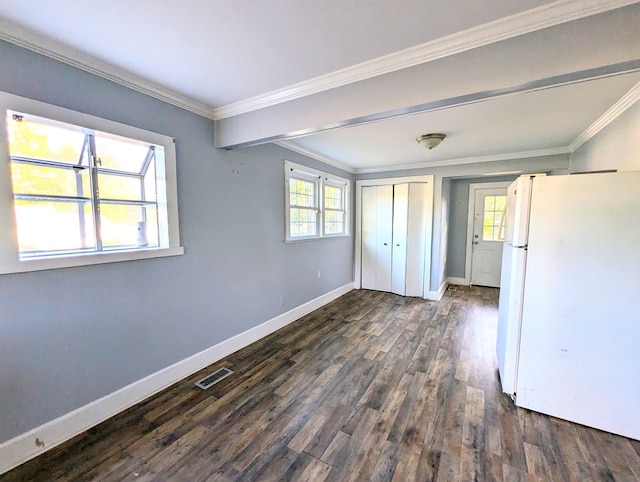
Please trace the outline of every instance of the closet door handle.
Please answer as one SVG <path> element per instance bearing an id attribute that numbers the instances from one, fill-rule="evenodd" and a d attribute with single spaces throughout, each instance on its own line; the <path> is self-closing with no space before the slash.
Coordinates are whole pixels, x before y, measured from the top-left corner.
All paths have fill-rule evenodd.
<path id="1" fill-rule="evenodd" d="M 388 246 L 388 243 L 385 242 L 384 244 L 383 242 L 384 246 Z"/>

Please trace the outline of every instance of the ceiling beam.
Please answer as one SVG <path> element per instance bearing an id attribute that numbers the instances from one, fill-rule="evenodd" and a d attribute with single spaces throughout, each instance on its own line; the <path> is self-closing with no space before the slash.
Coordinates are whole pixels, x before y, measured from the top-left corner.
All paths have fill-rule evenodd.
<path id="1" fill-rule="evenodd" d="M 332 130 L 392 119 L 397 117 L 452 108 L 509 96 L 522 94 L 600 79 L 629 73 L 640 72 L 640 58 L 627 61 L 538 79 L 513 86 L 475 92 L 431 101 L 411 106 L 351 118 L 307 128 L 299 129 L 228 145 L 218 146 L 227 149 L 234 149 L 248 147 L 273 142 L 284 141 Z"/>

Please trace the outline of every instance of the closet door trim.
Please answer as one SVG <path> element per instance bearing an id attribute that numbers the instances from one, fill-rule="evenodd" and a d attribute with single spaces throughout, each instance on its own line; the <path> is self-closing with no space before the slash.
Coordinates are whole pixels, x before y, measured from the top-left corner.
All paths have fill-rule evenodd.
<path id="1" fill-rule="evenodd" d="M 363 180 L 356 181 L 355 232 L 355 247 L 354 286 L 357 290 L 361 288 L 362 248 L 361 227 L 362 229 L 362 188 L 368 186 L 390 185 L 406 183 L 418 183 L 422 182 L 428 184 L 427 215 L 428 220 L 426 228 L 427 232 L 425 240 L 427 245 L 425 256 L 425 278 L 424 289 L 426 293 L 430 288 L 429 284 L 430 274 L 433 228 L 432 224 L 433 214 L 434 175 L 417 176 Z"/>

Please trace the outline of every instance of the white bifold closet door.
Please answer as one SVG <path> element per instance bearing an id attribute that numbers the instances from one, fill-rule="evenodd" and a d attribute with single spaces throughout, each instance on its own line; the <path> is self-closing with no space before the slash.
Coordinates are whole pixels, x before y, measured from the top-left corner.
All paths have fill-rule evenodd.
<path id="1" fill-rule="evenodd" d="M 364 187 L 362 191 L 362 279 L 361 284 L 362 288 L 383 291 L 391 291 L 392 255 L 393 185 Z"/>
<path id="2" fill-rule="evenodd" d="M 427 183 L 404 183 L 403 184 L 363 187 L 362 194 L 362 263 L 361 284 L 362 288 L 383 291 L 387 291 L 406 296 L 423 296 L 423 287 L 425 272 L 425 266 L 427 207 Z"/>

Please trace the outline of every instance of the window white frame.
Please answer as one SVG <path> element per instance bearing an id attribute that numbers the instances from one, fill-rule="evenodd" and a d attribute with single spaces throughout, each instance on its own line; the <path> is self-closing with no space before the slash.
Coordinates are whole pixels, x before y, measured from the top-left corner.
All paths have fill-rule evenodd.
<path id="1" fill-rule="evenodd" d="M 143 259 L 179 255 L 184 253 L 179 240 L 175 144 L 171 137 L 163 135 L 41 102 L 0 91 L 0 111 L 3 127 L 0 131 L 0 274 L 15 273 Z M 157 162 L 158 202 L 159 210 L 166 214 L 161 230 L 159 247 L 145 248 L 135 248 L 130 250 L 72 253 L 63 255 L 20 259 L 15 216 L 11 171 L 11 164 L 8 146 L 6 123 L 7 111 L 16 111 L 35 116 L 75 125 L 119 136 L 135 139 L 164 148 L 164 162 Z"/>
<path id="2" fill-rule="evenodd" d="M 286 229 L 285 242 L 294 242 L 303 240 L 345 236 L 350 236 L 350 202 L 351 181 L 331 174 L 285 160 L 284 164 L 285 186 L 285 223 Z M 314 208 L 316 213 L 316 234 L 309 236 L 291 236 L 291 209 L 296 207 L 290 203 L 290 179 L 297 179 L 315 183 L 315 204 Z M 325 216 L 328 211 L 342 211 L 344 215 L 344 230 L 339 233 L 325 233 Z M 325 209 L 324 203 L 325 193 L 325 186 L 337 187 L 342 189 L 342 209 Z"/>

